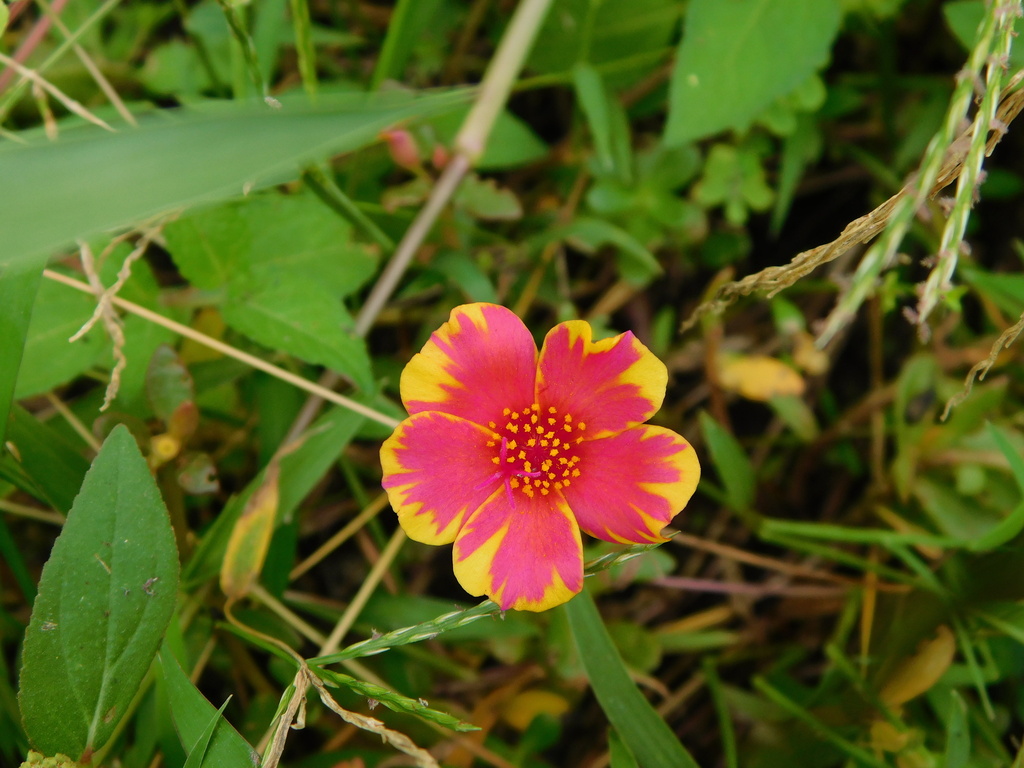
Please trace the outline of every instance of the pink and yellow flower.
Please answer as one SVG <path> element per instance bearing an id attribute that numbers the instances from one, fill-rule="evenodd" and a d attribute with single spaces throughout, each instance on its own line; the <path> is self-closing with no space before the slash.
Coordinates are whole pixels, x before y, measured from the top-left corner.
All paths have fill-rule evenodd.
<path id="1" fill-rule="evenodd" d="M 689 500 L 698 482 L 701 467 L 692 448 L 678 433 L 644 423 L 662 406 L 667 382 L 667 368 L 630 332 L 595 342 L 588 322 L 561 322 L 547 334 L 539 355 L 531 334 L 519 318 L 501 306 L 479 303 L 458 306 L 404 370 L 399 388 L 409 415 L 382 446 L 383 485 L 405 531 L 412 539 L 429 544 L 453 543 L 454 573 L 463 587 L 474 596 L 487 595 L 503 608 L 540 611 L 565 602 L 582 589 L 583 565 L 580 532 L 612 542 L 647 543 L 665 541 L 660 532 Z"/>

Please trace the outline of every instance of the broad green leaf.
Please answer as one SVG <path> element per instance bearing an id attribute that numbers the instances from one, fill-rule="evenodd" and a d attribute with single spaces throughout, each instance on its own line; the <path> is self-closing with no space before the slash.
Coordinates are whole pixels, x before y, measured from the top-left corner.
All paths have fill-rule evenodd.
<path id="1" fill-rule="evenodd" d="M 4 442 L 8 418 L 18 376 L 33 308 L 41 279 L 41 271 L 37 269 L 18 270 L 0 267 L 0 330 L 0 359 L 3 363 L 0 367 L 0 447 Z M 6 8 L 0 0 L 0 31 L 4 25 Z"/>
<path id="2" fill-rule="evenodd" d="M 347 376 L 363 391 L 372 391 L 374 384 L 370 361 L 365 342 L 351 334 L 352 321 L 338 297 L 321 284 L 298 275 L 287 279 L 254 281 L 252 285 L 232 291 L 223 307 L 223 316 L 228 325 L 268 348 L 292 354 L 306 362 L 322 365 Z"/>
<path id="3" fill-rule="evenodd" d="M 160 651 L 159 660 L 174 722 L 182 744 L 190 754 L 202 738 L 211 719 L 218 717 L 218 723 L 207 745 L 204 758 L 204 765 L 237 768 L 259 765 L 259 758 L 256 752 L 220 714 L 216 708 L 195 688 L 171 653 L 165 647 Z"/>
<path id="4" fill-rule="evenodd" d="M 127 428 L 119 426 L 112 431 L 93 464 L 43 571 L 25 642 L 19 699 L 26 731 L 33 744 L 47 755 L 59 752 L 85 758 L 109 740 L 153 661 L 176 603 L 178 577 L 177 554 L 168 514 L 146 463 Z"/>
<path id="5" fill-rule="evenodd" d="M 376 272 L 377 260 L 373 254 L 352 242 L 351 225 L 311 194 L 286 195 L 273 193 L 261 195 L 193 212 L 168 224 L 164 231 L 168 249 L 182 274 L 195 286 L 207 290 L 217 290 L 246 280 L 250 274 L 301 275 L 317 281 L 339 297 L 348 295 L 363 285 Z"/>
<path id="6" fill-rule="evenodd" d="M 640 768 L 698 768 L 695 762 L 662 718 L 640 692 L 630 677 L 589 592 L 585 589 L 564 606 L 578 653 L 596 697 L 611 724 L 629 748 Z"/>
<path id="7" fill-rule="evenodd" d="M 728 129 L 745 130 L 756 116 L 775 99 L 797 88 L 815 71 L 826 63 L 842 17 L 840 2 L 834 0 L 690 0 L 670 86 L 668 120 L 665 131 L 665 143 L 676 144 L 703 138 Z"/>
<path id="8" fill-rule="evenodd" d="M 700 417 L 701 426 L 712 462 L 725 488 L 727 503 L 732 509 L 742 512 L 750 509 L 753 505 L 756 486 L 756 479 L 753 466 L 740 445 L 732 435 L 705 412 L 701 412 Z"/>
<path id="9" fill-rule="evenodd" d="M 387 95 L 375 98 L 352 94 L 320 98 L 315 106 L 302 99 L 287 99 L 278 111 L 261 104 L 210 105 L 146 117 L 139 129 L 111 133 L 92 127 L 64 129 L 61 140 L 53 142 L 40 138 L 25 146 L 12 141 L 0 146 L 0 162 L 7 178 L 18 178 L 20 183 L 0 185 L 0 210 L 19 225 L 5 231 L 0 250 L 0 265 L 23 261 L 42 262 L 52 251 L 66 247 L 77 238 L 128 225 L 144 218 L 192 204 L 236 197 L 252 188 L 297 178 L 300 165 L 361 147 L 374 141 L 379 132 L 396 121 L 432 115 L 456 105 L 462 95 L 442 94 L 413 100 Z"/>
<path id="10" fill-rule="evenodd" d="M 48 391 L 73 379 L 101 360 L 110 347 L 100 323 L 83 337 L 73 342 L 68 341 L 91 317 L 96 305 L 92 297 L 45 279 L 39 287 L 25 342 L 25 349 L 15 391 L 16 400 Z"/>

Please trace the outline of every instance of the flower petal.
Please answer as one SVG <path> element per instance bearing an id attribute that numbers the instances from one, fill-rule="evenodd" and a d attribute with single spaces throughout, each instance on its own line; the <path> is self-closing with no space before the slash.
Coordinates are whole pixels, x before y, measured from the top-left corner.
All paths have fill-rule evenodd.
<path id="1" fill-rule="evenodd" d="M 583 442 L 578 447 L 580 476 L 562 491 L 582 530 L 590 535 L 607 541 L 641 543 L 665 541 L 660 532 L 685 505 L 694 492 L 700 477 L 700 466 L 695 452 L 685 439 L 670 430 L 653 426 L 640 426 L 608 438 Z"/>
<path id="2" fill-rule="evenodd" d="M 508 309 L 494 304 L 477 303 L 458 306 L 452 310 L 449 320 L 433 334 L 420 353 L 415 355 L 403 371 L 400 384 L 402 400 L 410 414 L 426 411 L 442 411 L 482 424 L 497 419 L 505 408 L 518 409 L 533 402 L 537 352 L 532 336 L 520 319 Z"/>
<path id="3" fill-rule="evenodd" d="M 577 525 L 563 498 L 556 493 L 530 498 L 517 493 L 513 508 L 504 490 L 498 489 L 465 523 L 455 543 L 453 555 L 455 575 L 466 591 L 475 596 L 486 594 L 504 609 L 542 611 L 565 602 L 581 590 L 583 577 L 581 540 Z"/>
<path id="4" fill-rule="evenodd" d="M 494 436 L 492 432 L 469 421 L 439 412 L 427 412 L 414 415 L 403 421 L 383 444 L 380 455 L 383 472 L 383 485 L 405 531 L 412 539 L 429 544 L 444 544 L 453 542 L 466 516 L 477 509 L 493 491 L 495 486 L 485 481 L 495 471 L 491 458 L 495 449 L 486 447 Z"/>
<path id="5" fill-rule="evenodd" d="M 667 368 L 630 332 L 594 343 L 590 325 L 583 321 L 569 321 L 557 325 L 546 336 L 540 355 L 537 382 L 537 402 L 544 407 L 556 407 L 561 414 L 571 414 L 574 420 L 585 422 L 587 440 L 615 434 L 645 421 L 659 409 L 664 398 L 667 382 Z"/>

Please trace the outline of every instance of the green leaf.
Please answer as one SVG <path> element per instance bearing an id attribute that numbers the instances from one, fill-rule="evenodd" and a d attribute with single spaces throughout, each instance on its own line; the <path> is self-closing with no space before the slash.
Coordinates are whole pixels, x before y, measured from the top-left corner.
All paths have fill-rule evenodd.
<path id="1" fill-rule="evenodd" d="M 62 512 L 69 511 L 82 484 L 89 466 L 87 461 L 50 426 L 40 421 L 22 407 L 14 405 L 11 410 L 7 439 L 14 447 L 17 456 L 5 456 L 0 462 L 0 473 L 19 487 Z"/>
<path id="2" fill-rule="evenodd" d="M 169 251 L 182 274 L 197 288 L 215 290 L 244 281 L 251 274 L 269 275 L 271 280 L 282 273 L 306 276 L 322 284 L 339 297 L 348 295 L 363 285 L 376 272 L 377 258 L 367 250 L 352 243 L 351 226 L 312 194 L 285 195 L 276 193 L 257 196 L 194 212 L 168 224 L 164 233 Z"/>
<path id="3" fill-rule="evenodd" d="M 971 745 L 967 706 L 959 692 L 954 689 L 949 692 L 950 700 L 947 712 L 946 729 L 946 746 L 945 755 L 942 765 L 946 768 L 962 768 L 970 763 Z"/>
<path id="4" fill-rule="evenodd" d="M 492 171 L 519 167 L 532 163 L 545 157 L 551 149 L 537 135 L 528 124 L 505 109 L 499 113 L 483 154 L 474 167 L 480 171 Z M 434 129 L 442 145 L 451 146 L 468 112 L 468 108 L 447 112 L 428 121 Z"/>
<path id="5" fill-rule="evenodd" d="M 630 183 L 632 172 L 629 123 L 625 110 L 615 97 L 608 91 L 600 74 L 592 65 L 580 64 L 573 69 L 573 77 L 576 95 L 586 117 L 594 141 L 598 166 L 602 176 L 611 176 L 626 184 Z"/>
<path id="6" fill-rule="evenodd" d="M 429 29 L 438 22 L 438 11 L 441 7 L 441 0 L 400 0 L 393 12 L 389 23 L 386 37 L 371 80 L 371 89 L 376 91 L 387 78 L 401 81 L 405 66 L 413 52 L 415 46 Z"/>
<path id="7" fill-rule="evenodd" d="M 494 179 L 482 179 L 474 174 L 470 174 L 463 181 L 455 197 L 455 204 L 476 219 L 484 220 L 507 221 L 519 219 L 523 213 L 520 201 L 510 189 L 498 186 Z"/>
<path id="8" fill-rule="evenodd" d="M 217 718 L 217 724 L 206 748 L 203 765 L 240 768 L 259 765 L 259 757 L 255 751 L 208 700 L 193 685 L 166 647 L 160 651 L 159 660 L 173 719 L 181 741 L 187 752 L 191 754 L 203 738 L 208 725 L 212 719 Z"/>
<path id="9" fill-rule="evenodd" d="M 41 279 L 41 270 L 36 269 L 20 270 L 0 267 L 0 328 L 4 329 L 0 337 L 0 360 L 4 361 L 0 369 L 0 447 L 4 442 L 8 418 L 14 394 L 33 308 Z M 4 27 L 6 8 L 0 0 L 0 31 Z"/>
<path id="10" fill-rule="evenodd" d="M 756 478 L 753 466 L 735 437 L 705 412 L 701 412 L 699 418 L 712 462 L 725 488 L 727 504 L 735 511 L 747 511 L 753 506 L 756 484 Z"/>
<path id="11" fill-rule="evenodd" d="M 682 5 L 674 0 L 555 0 L 547 16 L 531 52 L 528 62 L 531 68 L 542 73 L 568 73 L 576 64 L 615 65 L 616 77 L 610 78 L 612 87 L 618 87 L 650 72 L 651 58 L 642 58 L 644 54 L 656 56 L 669 45 L 676 28 Z M 635 58 L 637 63 L 629 65 L 628 60 Z"/>
<path id="12" fill-rule="evenodd" d="M 20 399 L 48 391 L 75 378 L 98 362 L 107 350 L 108 342 L 100 325 L 75 342 L 68 341 L 91 316 L 95 307 L 95 300 L 89 295 L 70 290 L 65 286 L 45 279 L 39 287 L 25 342 L 25 348 L 14 396 Z"/>
<path id="13" fill-rule="evenodd" d="M 979 537 L 969 542 L 968 548 L 973 551 L 984 552 L 1003 545 L 1018 536 L 1024 528 L 1024 500 L 1022 500 L 1007 516 Z M 989 435 L 1006 458 L 1019 488 L 1024 496 L 1024 461 L 1011 440 L 1005 429 L 991 423 L 987 424 Z"/>
<path id="14" fill-rule="evenodd" d="M 668 120 L 665 131 L 665 143 L 676 144 L 709 136 L 727 129 L 745 130 L 756 116 L 776 98 L 792 91 L 827 62 L 831 46 L 842 17 L 840 4 L 833 0 L 693 0 L 689 4 L 670 86 Z"/>
<path id="15" fill-rule="evenodd" d="M 195 744 L 189 752 L 183 768 L 201 768 L 205 765 L 217 765 L 212 761 L 206 761 L 209 745 L 215 731 L 223 717 L 223 712 L 230 700 L 230 696 L 213 716 Z"/>
<path id="16" fill-rule="evenodd" d="M 428 116 L 455 106 L 464 97 L 449 93 L 412 100 L 391 95 L 369 98 L 364 95 L 321 96 L 315 106 L 302 99 L 287 99 L 278 111 L 262 105 L 212 105 L 146 118 L 140 128 L 112 134 L 93 127 L 65 128 L 59 141 L 37 140 L 26 146 L 10 141 L 0 147 L 0 162 L 8 178 L 18 178 L 20 183 L 0 185 L 0 208 L 8 220 L 20 223 L 6 232 L 0 250 L 0 265 L 23 261 L 42 262 L 52 251 L 99 232 L 120 227 L 178 207 L 239 196 L 248 189 L 297 178 L 300 165 L 372 143 L 381 130 L 402 119 Z"/>
<path id="17" fill-rule="evenodd" d="M 90 469 L 43 572 L 25 641 L 19 698 L 26 731 L 34 746 L 46 754 L 60 752 L 85 759 L 110 738 L 151 665 L 175 606 L 178 578 L 177 554 L 168 515 L 146 463 L 127 428 L 119 426 L 112 431 Z"/>
<path id="18" fill-rule="evenodd" d="M 375 384 L 365 342 L 351 334 L 352 320 L 342 306 L 340 299 L 321 284 L 297 275 L 286 279 L 255 279 L 252 285 L 242 289 L 233 286 L 223 310 L 224 319 L 227 324 L 266 347 L 286 352 L 310 363 L 323 365 L 351 378 L 360 389 L 370 392 Z"/>
<path id="19" fill-rule="evenodd" d="M 588 591 L 584 590 L 564 606 L 578 653 L 596 697 L 611 724 L 629 748 L 641 768 L 698 768 L 697 764 L 678 740 L 666 723 L 639 691 L 629 675 L 610 637 L 594 602 Z"/>
<path id="20" fill-rule="evenodd" d="M 988 4 L 985 0 L 953 0 L 942 5 L 942 11 L 948 25 L 957 39 L 967 51 L 971 51 L 974 47 L 977 31 L 985 15 L 989 11 Z M 1024 47 L 1014 44 L 1011 48 L 1008 66 L 1012 71 L 1024 67 Z M 1024 31 L 1024 26 L 1018 17 L 1014 21 L 1014 27 L 1017 35 Z"/>
<path id="21" fill-rule="evenodd" d="M 323 414 L 310 428 L 309 435 L 300 447 L 282 458 L 279 485 L 278 519 L 289 519 L 299 504 L 320 481 L 352 439 L 365 418 L 344 408 L 336 407 Z M 232 499 L 205 534 L 184 571 L 184 580 L 189 584 L 210 578 L 218 573 L 235 523 L 250 498 L 262 484 L 265 476 L 266 469 L 251 481 L 242 493 Z"/>
<path id="22" fill-rule="evenodd" d="M 0 33 L 2 33 L 6 28 L 9 18 L 9 11 L 4 0 L 0 0 Z"/>
<path id="23" fill-rule="evenodd" d="M 661 266 L 654 255 L 640 242 L 629 233 L 603 219 L 578 215 L 567 225 L 549 231 L 550 239 L 560 239 L 570 241 L 574 246 L 587 253 L 593 253 L 602 246 L 609 245 L 616 247 L 621 255 L 634 267 L 638 274 L 652 277 L 662 272 Z"/>

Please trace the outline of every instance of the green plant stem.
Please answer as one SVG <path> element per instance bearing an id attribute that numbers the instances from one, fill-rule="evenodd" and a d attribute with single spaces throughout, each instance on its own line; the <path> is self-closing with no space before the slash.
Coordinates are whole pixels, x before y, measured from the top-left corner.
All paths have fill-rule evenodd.
<path id="1" fill-rule="evenodd" d="M 291 15 L 294 29 L 299 72 L 306 92 L 312 101 L 316 99 L 318 88 L 316 69 L 315 49 L 312 40 L 312 27 L 308 4 L 308 0 L 290 0 Z"/>
<path id="2" fill-rule="evenodd" d="M 341 190 L 329 175 L 320 166 L 312 166 L 303 172 L 303 180 L 321 200 L 363 232 L 386 253 L 391 253 L 395 248 L 395 243 L 367 216 L 357 207 L 356 203 Z"/>
<path id="3" fill-rule="evenodd" d="M 882 235 L 868 250 L 860 262 L 853 276 L 851 286 L 828 317 L 818 340 L 819 345 L 825 346 L 853 316 L 870 292 L 874 289 L 878 276 L 892 261 L 917 212 L 926 201 L 945 160 L 946 154 L 958 133 L 959 127 L 971 104 L 975 83 L 979 81 L 982 69 L 992 53 L 999 7 L 993 5 L 988 8 L 976 34 L 975 42 L 967 63 L 957 77 L 957 82 L 942 127 L 929 143 L 916 178 L 913 182 L 914 194 L 899 199 Z M 1015 0 L 1011 3 L 1019 7 L 1020 3 Z M 1012 18 L 1005 23 L 1012 24 Z"/>
<path id="4" fill-rule="evenodd" d="M 495 122 L 506 102 L 527 54 L 549 8 L 551 0 L 522 0 L 513 17 L 484 76 L 477 99 L 462 125 L 454 143 L 455 155 L 446 167 L 425 205 L 404 236 L 391 260 L 372 290 L 356 320 L 356 335 L 365 335 L 372 326 L 440 214 L 456 191 L 464 176 L 483 153 Z"/>
<path id="5" fill-rule="evenodd" d="M 952 287 L 951 281 L 958 260 L 958 256 L 978 190 L 988 135 L 998 108 L 1005 62 L 1010 53 L 1013 37 L 1013 7 L 1020 11 L 1020 3 L 1015 0 L 1005 0 L 993 4 L 988 13 L 995 17 L 999 37 L 994 53 L 987 58 L 985 90 L 975 116 L 969 148 L 956 186 L 953 207 L 943 229 L 935 264 L 925 282 L 918 307 L 916 321 L 923 331 L 927 317 Z"/>

